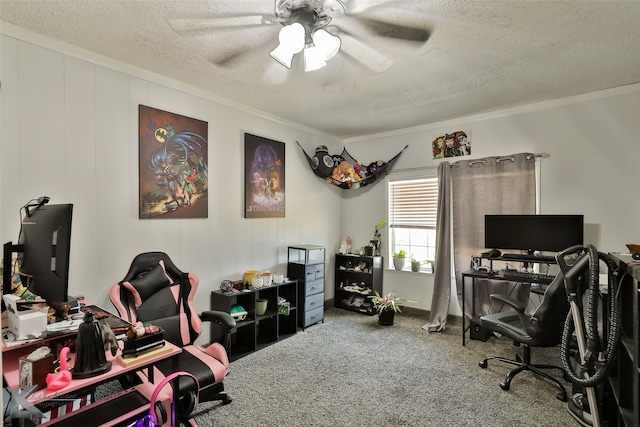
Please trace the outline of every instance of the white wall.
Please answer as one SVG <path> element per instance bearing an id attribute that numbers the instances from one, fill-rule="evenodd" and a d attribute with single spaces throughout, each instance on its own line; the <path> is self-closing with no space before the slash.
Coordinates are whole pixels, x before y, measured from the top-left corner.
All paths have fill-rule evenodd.
<path id="1" fill-rule="evenodd" d="M 328 145 L 333 152 L 341 150 L 342 142 L 316 132 L 231 108 L 173 86 L 156 82 L 140 73 L 130 74 L 6 36 L 1 36 L 1 73 L 2 77 L 0 162 L 0 237 L 3 242 L 18 240 L 19 210 L 28 200 L 44 195 L 51 196 L 51 203 L 74 203 L 70 271 L 70 294 L 79 294 L 108 308 L 110 286 L 123 278 L 135 254 L 151 250 L 166 251 L 181 269 L 196 273 L 201 280 L 197 310 L 209 310 L 209 291 L 218 288 L 222 279 L 240 279 L 244 270 L 255 269 L 286 273 L 287 245 L 314 244 L 327 246 L 329 254 L 339 245 L 341 193 L 312 174 L 296 140 L 312 153 L 319 144 Z M 209 217 L 205 219 L 138 219 L 138 104 L 146 105 L 206 121 L 209 125 Z M 244 136 L 246 132 L 283 142 L 286 146 L 286 219 L 243 219 Z M 327 299 L 333 296 L 332 281 L 328 286 Z"/>
<path id="2" fill-rule="evenodd" d="M 469 159 L 522 152 L 549 153 L 551 157 L 540 160 L 540 212 L 550 214 L 585 214 L 585 243 L 592 243 L 602 252 L 626 251 L 625 243 L 640 243 L 640 228 L 637 224 L 640 201 L 637 176 L 640 165 L 640 146 L 638 140 L 640 133 L 640 84 L 511 110 L 449 121 L 387 134 L 358 138 L 346 141 L 347 150 L 357 159 L 367 163 L 374 160 L 389 158 L 408 143 L 410 147 L 402 154 L 393 171 L 436 167 L 440 161 L 432 158 L 431 143 L 437 136 L 459 130 L 471 130 L 472 154 Z M 379 184 L 364 190 L 365 194 L 344 198 L 342 232 L 344 236 L 351 235 L 355 242 L 368 241 L 372 233 L 373 225 L 386 216 L 386 184 Z M 430 309 L 433 286 L 431 275 L 386 270 L 384 276 L 384 291 L 396 290 L 402 297 L 419 301 L 418 308 Z M 456 300 L 452 298 L 451 313 L 461 314 Z M 388 237 L 383 232 L 383 241 L 388 242 Z"/>
<path id="3" fill-rule="evenodd" d="M 366 244 L 373 234 L 373 225 L 386 216 L 386 185 L 383 181 L 358 191 L 343 191 L 327 185 L 313 175 L 295 141 L 299 141 L 310 153 L 320 144 L 328 145 L 331 153 L 340 153 L 344 141 L 350 153 L 364 163 L 389 159 L 409 143 L 394 171 L 436 167 L 438 162 L 431 159 L 431 141 L 441 133 L 471 129 L 472 158 L 521 152 L 549 152 L 551 157 L 541 161 L 541 213 L 585 213 L 587 240 L 603 251 L 623 251 L 625 243 L 640 243 L 640 233 L 634 222 L 640 207 L 637 187 L 640 84 L 564 100 L 422 126 L 402 131 L 342 141 L 262 113 L 220 102 L 214 96 L 122 64 L 94 60 L 89 53 L 70 54 L 68 45 L 59 49 L 54 41 L 32 42 L 2 34 L 0 58 L 1 87 L 0 96 L 0 238 L 4 242 L 17 239 L 20 207 L 32 198 L 47 194 L 53 203 L 75 204 L 71 267 L 71 292 L 108 306 L 109 287 L 123 277 L 134 255 L 147 250 L 168 251 L 179 267 L 196 273 L 202 281 L 197 308 L 202 311 L 209 307 L 208 293 L 225 278 L 239 278 L 245 269 L 268 269 L 285 272 L 286 245 L 311 243 L 327 246 L 326 299 L 333 298 L 333 253 L 348 234 L 356 247 Z M 138 185 L 137 123 L 139 103 L 209 122 L 210 218 L 189 220 L 139 220 L 137 209 Z M 243 135 L 245 131 L 286 143 L 287 211 L 285 219 L 243 219 Z M 429 275 L 385 271 L 384 291 L 397 290 L 402 297 L 418 301 L 417 308 L 430 309 L 433 278 Z M 454 298 L 451 313 L 461 313 Z M 383 232 L 383 251 L 388 240 Z"/>

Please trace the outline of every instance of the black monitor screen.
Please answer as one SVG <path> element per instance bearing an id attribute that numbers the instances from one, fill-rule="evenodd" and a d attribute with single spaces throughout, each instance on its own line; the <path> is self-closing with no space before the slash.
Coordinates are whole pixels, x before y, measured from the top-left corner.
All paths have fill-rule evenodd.
<path id="1" fill-rule="evenodd" d="M 68 300 L 68 285 L 71 227 L 73 204 L 60 204 L 58 205 L 45 205 L 26 213 L 23 219 L 18 243 L 22 250 L 18 255 L 18 264 L 22 282 L 28 287 L 29 291 L 48 301 L 64 302 Z"/>
<path id="2" fill-rule="evenodd" d="M 530 252 L 537 251 L 559 252 L 571 246 L 583 244 L 584 224 L 584 215 L 485 215 L 485 247 L 492 249 L 508 249 L 525 250 Z"/>

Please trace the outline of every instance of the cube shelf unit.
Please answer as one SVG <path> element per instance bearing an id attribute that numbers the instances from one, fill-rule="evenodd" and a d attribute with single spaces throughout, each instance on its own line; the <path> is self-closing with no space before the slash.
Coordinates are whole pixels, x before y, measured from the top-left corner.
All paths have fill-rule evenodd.
<path id="1" fill-rule="evenodd" d="M 263 288 L 252 290 L 223 292 L 219 290 L 211 292 L 210 302 L 211 310 L 215 310 L 230 313 L 233 305 L 238 304 L 242 306 L 247 313 L 246 319 L 237 320 L 235 329 L 232 333 L 228 353 L 229 359 L 233 361 L 297 333 L 297 315 L 298 305 L 297 280 L 291 280 L 280 284 L 276 284 Z M 267 310 L 264 315 L 256 315 L 256 303 L 257 299 L 267 299 Z M 283 298 L 290 303 L 289 314 L 278 313 L 278 297 Z M 215 324 L 211 324 L 211 340 L 215 340 L 219 335 L 220 331 Z"/>
<path id="2" fill-rule="evenodd" d="M 298 280 L 298 293 L 300 300 L 300 307 L 298 311 L 298 326 L 303 329 L 319 322 L 324 322 L 325 255 L 325 248 L 317 245 L 288 246 L 288 257 L 287 274 L 289 278 Z"/>
<path id="3" fill-rule="evenodd" d="M 375 295 L 376 291 L 382 295 L 383 264 L 383 257 L 379 256 L 371 256 L 348 254 L 335 254 L 335 291 L 334 306 L 336 307 L 371 315 L 375 314 L 372 304 L 367 297 L 371 295 Z"/>
<path id="4" fill-rule="evenodd" d="M 639 319 L 640 309 L 640 264 L 629 255 L 619 254 L 612 254 L 616 260 L 622 272 L 620 285 L 621 319 L 621 336 L 608 377 L 605 382 L 604 417 L 609 427 L 618 426 L 640 426 L 640 323 Z"/>

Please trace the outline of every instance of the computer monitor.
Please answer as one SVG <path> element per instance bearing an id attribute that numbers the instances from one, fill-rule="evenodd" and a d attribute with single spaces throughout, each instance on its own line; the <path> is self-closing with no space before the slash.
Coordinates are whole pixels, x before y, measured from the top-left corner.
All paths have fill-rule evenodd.
<path id="1" fill-rule="evenodd" d="M 485 247 L 492 249 L 511 249 L 527 251 L 531 254 L 535 251 L 545 252 L 558 252 L 572 246 L 583 244 L 584 226 L 584 215 L 485 215 Z"/>
<path id="2" fill-rule="evenodd" d="M 68 286 L 71 232 L 73 204 L 59 204 L 38 206 L 31 210 L 27 207 L 22 223 L 18 244 L 16 248 L 19 272 L 23 285 L 34 294 L 49 302 L 68 302 Z"/>

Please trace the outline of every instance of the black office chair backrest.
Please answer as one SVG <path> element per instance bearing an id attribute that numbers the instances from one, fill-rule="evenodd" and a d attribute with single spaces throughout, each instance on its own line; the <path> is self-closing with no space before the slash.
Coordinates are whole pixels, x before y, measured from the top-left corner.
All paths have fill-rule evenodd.
<path id="1" fill-rule="evenodd" d="M 533 313 L 530 318 L 531 325 L 536 331 L 533 345 L 538 346 L 551 346 L 559 344 L 561 342 L 564 323 L 569 310 L 569 305 L 565 289 L 564 277 L 560 271 L 556 276 L 552 282 L 548 285 L 540 304 Z"/>
<path id="2" fill-rule="evenodd" d="M 135 320 L 156 325 L 163 329 L 165 339 L 180 347 L 191 344 L 200 336 L 202 322 L 192 307 L 194 295 L 198 284 L 198 279 L 192 274 L 181 272 L 167 254 L 162 252 L 148 252 L 137 255 L 133 260 L 129 270 L 125 277 L 120 283 L 120 303 L 128 309 L 134 307 L 135 313 Z M 130 291 L 134 290 L 140 300 L 139 304 L 134 303 L 135 297 Z M 126 319 L 132 322 L 132 317 L 129 315 Z"/>

